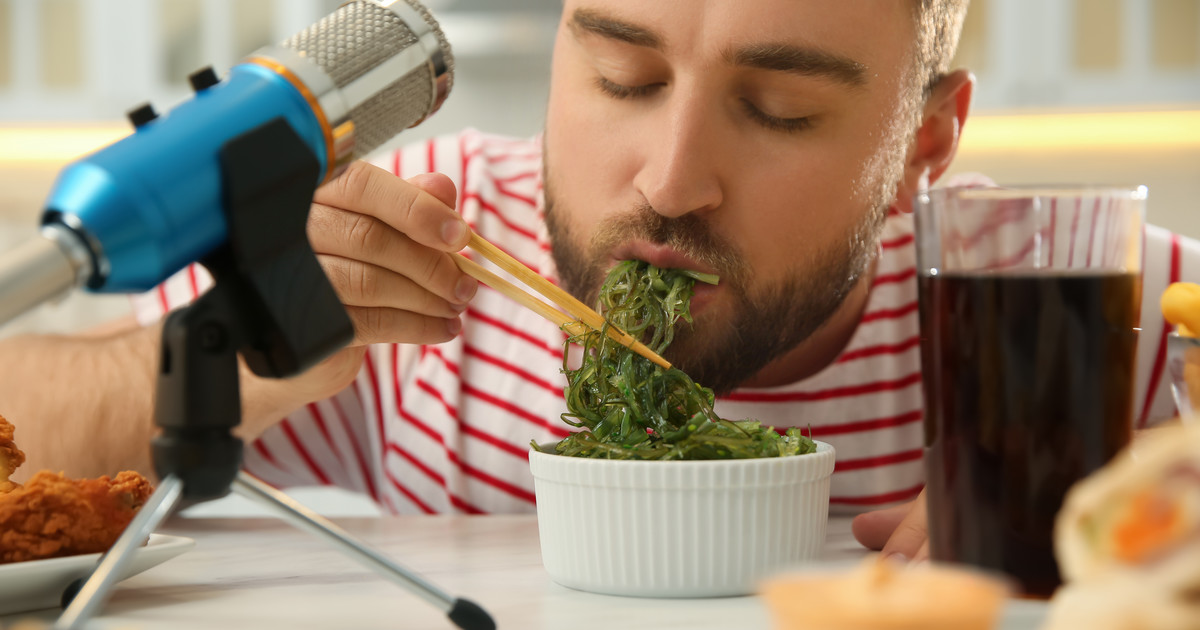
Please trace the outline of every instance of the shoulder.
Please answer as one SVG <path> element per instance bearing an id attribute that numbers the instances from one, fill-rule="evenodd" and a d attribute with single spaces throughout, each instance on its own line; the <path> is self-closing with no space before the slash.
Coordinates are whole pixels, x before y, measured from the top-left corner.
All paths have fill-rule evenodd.
<path id="1" fill-rule="evenodd" d="M 1184 275 L 1195 275 L 1200 264 L 1200 240 L 1188 237 L 1154 225 L 1147 225 L 1145 231 L 1144 249 L 1149 258 L 1165 258 L 1169 263 L 1192 272 Z"/>

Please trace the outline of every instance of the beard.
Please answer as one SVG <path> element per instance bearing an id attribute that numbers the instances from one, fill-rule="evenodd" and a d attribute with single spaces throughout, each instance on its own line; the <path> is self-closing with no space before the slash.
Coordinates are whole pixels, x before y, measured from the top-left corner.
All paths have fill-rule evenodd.
<path id="1" fill-rule="evenodd" d="M 877 239 L 887 213 L 887 205 L 876 202 L 844 237 L 826 244 L 811 245 L 802 266 L 793 266 L 781 279 L 767 283 L 753 281 L 756 276 L 737 247 L 719 235 L 704 218 L 691 214 L 675 218 L 664 217 L 645 204 L 606 218 L 586 241 L 570 231 L 563 217 L 571 212 L 560 207 L 547 165 L 544 175 L 545 218 L 550 238 L 550 248 L 563 288 L 585 303 L 595 304 L 602 283 L 613 262 L 612 251 L 621 244 L 635 238 L 671 247 L 718 272 L 728 308 L 709 308 L 695 317 L 694 325 L 679 324 L 673 342 L 662 355 L 698 383 L 723 396 L 775 360 L 807 340 L 831 318 L 851 292 L 874 255 Z M 799 257 L 778 262 L 782 264 L 794 263 Z"/>

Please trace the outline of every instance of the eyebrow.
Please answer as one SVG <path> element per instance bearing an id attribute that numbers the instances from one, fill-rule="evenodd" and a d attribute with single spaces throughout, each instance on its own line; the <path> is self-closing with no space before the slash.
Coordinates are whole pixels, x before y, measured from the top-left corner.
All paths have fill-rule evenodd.
<path id="1" fill-rule="evenodd" d="M 725 53 L 726 61 L 731 64 L 775 71 L 781 71 L 806 76 L 824 77 L 854 87 L 860 87 L 866 83 L 867 67 L 858 61 L 822 50 L 785 44 L 759 44 L 742 47 Z"/>
<path id="2" fill-rule="evenodd" d="M 572 15 L 570 26 L 575 30 L 581 30 L 591 34 L 635 45 L 662 51 L 663 45 L 661 38 L 650 30 L 606 16 L 594 10 L 581 8 L 576 10 Z"/>
<path id="3" fill-rule="evenodd" d="M 725 51 L 724 58 L 731 65 L 786 72 L 798 75 L 824 77 L 852 87 L 860 87 L 866 83 L 867 65 L 850 58 L 814 48 L 778 43 L 749 45 Z M 646 28 L 625 22 L 592 9 L 580 8 L 573 13 L 569 25 L 576 32 L 583 32 L 614 40 L 661 51 L 665 46 L 658 34 Z"/>

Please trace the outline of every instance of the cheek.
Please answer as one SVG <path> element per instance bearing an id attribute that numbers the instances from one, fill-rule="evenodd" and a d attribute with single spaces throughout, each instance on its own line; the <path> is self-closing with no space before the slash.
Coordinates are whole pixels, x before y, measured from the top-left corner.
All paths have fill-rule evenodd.
<path id="1" fill-rule="evenodd" d="M 569 55 L 558 55 L 554 65 L 547 116 L 545 141 L 548 176 L 555 195 L 560 219 L 566 224 L 588 236 L 592 228 L 606 213 L 631 206 L 632 177 L 630 168 L 632 152 L 623 142 L 612 111 L 591 84 L 590 69 L 570 62 Z"/>
<path id="2" fill-rule="evenodd" d="M 862 167 L 872 153 L 868 150 L 858 151 L 828 147 L 798 152 L 788 156 L 775 156 L 771 163 L 744 170 L 740 177 L 746 195 L 728 207 L 738 209 L 738 216 L 729 218 L 726 229 L 740 233 L 739 248 L 757 274 L 764 278 L 790 274 L 797 269 L 810 269 L 828 256 L 830 251 L 840 248 L 872 209 L 872 204 L 853 192 L 862 176 Z"/>

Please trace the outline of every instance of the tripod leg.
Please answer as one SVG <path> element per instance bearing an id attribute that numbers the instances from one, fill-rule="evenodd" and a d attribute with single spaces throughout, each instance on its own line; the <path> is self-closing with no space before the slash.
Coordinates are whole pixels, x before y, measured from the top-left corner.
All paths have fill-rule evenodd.
<path id="1" fill-rule="evenodd" d="M 242 471 L 231 485 L 234 491 L 274 510 L 285 520 L 294 526 L 325 539 L 341 551 L 386 578 L 424 599 L 434 606 L 444 611 L 455 624 L 465 630 L 493 630 L 496 624 L 482 608 L 468 600 L 452 597 L 420 576 L 369 547 L 332 522 L 264 483 Z"/>
<path id="2" fill-rule="evenodd" d="M 64 594 L 64 601 L 70 600 L 69 604 L 53 626 L 55 630 L 74 630 L 82 627 L 95 613 L 107 597 L 112 588 L 121 577 L 134 553 L 148 538 L 151 533 L 172 513 L 182 497 L 184 483 L 178 477 L 168 476 L 159 483 L 158 487 L 111 548 L 102 557 L 96 568 L 74 597 L 69 597 L 71 591 L 79 582 L 72 583 Z"/>

